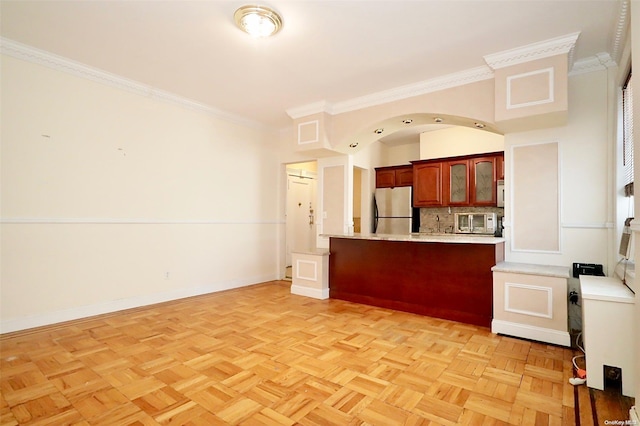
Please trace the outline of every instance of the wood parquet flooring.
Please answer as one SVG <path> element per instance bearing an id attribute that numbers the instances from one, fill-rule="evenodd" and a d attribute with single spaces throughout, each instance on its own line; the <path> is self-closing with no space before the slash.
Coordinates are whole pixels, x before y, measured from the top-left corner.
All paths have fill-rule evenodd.
<path id="1" fill-rule="evenodd" d="M 0 336 L 0 425 L 458 425 L 575 425 L 574 388 L 567 383 L 572 374 L 572 350 L 492 334 L 489 329 L 337 300 L 316 300 L 290 294 L 290 282 L 279 281 Z"/>

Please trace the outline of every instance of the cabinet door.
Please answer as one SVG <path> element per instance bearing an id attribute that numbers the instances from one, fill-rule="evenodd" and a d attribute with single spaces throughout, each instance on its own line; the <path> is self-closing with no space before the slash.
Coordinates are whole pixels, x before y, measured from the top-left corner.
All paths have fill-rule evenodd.
<path id="1" fill-rule="evenodd" d="M 444 205 L 463 206 L 469 205 L 470 200 L 469 191 L 469 160 L 458 160 L 444 163 L 444 172 L 443 179 L 445 199 Z"/>
<path id="2" fill-rule="evenodd" d="M 471 204 L 478 206 L 495 206 L 497 201 L 496 196 L 496 157 L 483 157 L 479 158 L 475 158 L 471 160 L 471 183 L 470 187 L 471 197 Z"/>
<path id="3" fill-rule="evenodd" d="M 395 170 L 391 169 L 376 170 L 376 188 L 386 188 L 395 186 Z"/>
<path id="4" fill-rule="evenodd" d="M 496 163 L 497 177 L 496 175 L 497 180 L 504 180 L 504 156 L 499 154 L 496 158 Z"/>
<path id="5" fill-rule="evenodd" d="M 442 192 L 442 163 L 438 162 L 434 163 L 416 164 L 413 169 L 413 191 L 414 207 L 420 207 L 439 206 L 443 205 Z"/>
<path id="6" fill-rule="evenodd" d="M 413 185 L 413 167 L 404 167 L 396 170 L 395 173 L 395 182 L 396 186 L 409 186 Z"/>

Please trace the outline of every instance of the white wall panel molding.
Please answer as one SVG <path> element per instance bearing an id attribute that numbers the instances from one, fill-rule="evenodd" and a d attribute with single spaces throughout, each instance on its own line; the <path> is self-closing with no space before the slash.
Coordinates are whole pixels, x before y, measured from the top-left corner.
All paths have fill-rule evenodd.
<path id="1" fill-rule="evenodd" d="M 563 253 L 562 250 L 547 250 L 525 249 L 521 249 L 513 248 L 512 247 L 511 252 L 516 253 L 520 253 L 541 254 L 545 254 L 558 255 Z"/>
<path id="2" fill-rule="evenodd" d="M 300 279 L 314 281 L 314 282 L 318 280 L 318 262 L 307 260 L 300 259 L 296 259 L 296 265 L 295 269 L 296 277 Z M 322 257 L 319 258 L 322 260 Z"/>
<path id="3" fill-rule="evenodd" d="M 504 287 L 504 310 L 508 312 L 544 318 L 553 318 L 553 289 L 549 287 L 545 287 L 525 284 L 505 282 Z M 513 300 L 518 297 L 511 297 L 516 295 L 511 292 L 517 292 L 517 289 L 524 290 L 521 295 L 522 297 L 526 291 L 529 297 L 526 298 L 529 303 L 535 298 L 537 299 L 541 297 L 545 299 L 546 303 L 541 306 L 543 309 L 537 311 L 525 309 L 521 309 L 514 306 Z"/>
<path id="4" fill-rule="evenodd" d="M 0 37 L 0 53 L 19 59 L 41 65 L 76 76 L 123 90 L 142 96 L 175 104 L 194 110 L 210 114 L 222 119 L 245 126 L 258 129 L 264 129 L 263 125 L 252 120 L 214 108 L 210 106 L 137 82 L 99 69 L 94 68 L 72 60 L 5 38 Z"/>
<path id="5" fill-rule="evenodd" d="M 612 222 L 598 223 L 599 222 L 589 223 L 569 223 L 563 222 L 560 226 L 564 229 L 611 229 L 615 226 Z"/>
<path id="6" fill-rule="evenodd" d="M 511 232 L 509 232 L 511 252 L 558 254 L 562 253 L 561 213 L 562 209 L 562 176 L 560 168 L 562 161 L 561 145 L 558 141 L 552 140 L 515 145 L 510 148 L 510 156 L 512 164 L 510 170 L 510 199 L 511 216 L 509 223 Z M 539 193 L 539 197 L 533 199 L 526 194 Z"/>
<path id="7" fill-rule="evenodd" d="M 540 42 L 513 49 L 484 56 L 484 60 L 493 70 L 561 54 L 569 54 L 569 70 L 573 61 L 573 53 L 576 42 L 581 32 L 574 33 Z"/>
<path id="8" fill-rule="evenodd" d="M 51 225 L 55 224 L 74 225 L 104 225 L 114 224 L 129 225 L 230 225 L 260 225 L 283 224 L 286 222 L 281 220 L 265 221 L 251 220 L 243 221 L 205 220 L 168 220 L 140 218 L 1 218 L 0 224 L 44 224 Z"/>
<path id="9" fill-rule="evenodd" d="M 248 286 L 254 284 L 262 283 L 279 279 L 277 274 L 272 274 L 234 280 L 224 281 L 201 286 L 182 289 L 170 292 L 151 294 L 125 299 L 115 300 L 53 312 L 21 318 L 7 320 L 0 322 L 0 333 L 8 333 L 38 327 L 105 314 L 112 313 L 127 309 L 137 308 L 170 301 Z"/>
<path id="10" fill-rule="evenodd" d="M 545 104 L 554 102 L 554 93 L 555 89 L 554 76 L 554 69 L 550 67 L 544 69 L 508 76 L 506 80 L 506 86 L 507 90 L 506 97 L 506 109 L 513 109 Z M 512 102 L 514 81 L 521 80 L 534 77 L 543 74 L 547 74 L 547 96 L 544 98 L 532 101 L 516 103 Z"/>
<path id="11" fill-rule="evenodd" d="M 313 120 L 298 124 L 298 132 L 297 139 L 298 145 L 301 145 L 315 143 L 319 141 L 319 131 L 320 125 L 319 120 Z M 310 137 L 304 135 L 314 135 Z"/>

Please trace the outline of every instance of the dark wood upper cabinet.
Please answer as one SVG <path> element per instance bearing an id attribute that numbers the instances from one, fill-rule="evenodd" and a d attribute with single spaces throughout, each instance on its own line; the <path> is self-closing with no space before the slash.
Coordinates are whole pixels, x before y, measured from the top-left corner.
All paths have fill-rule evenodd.
<path id="1" fill-rule="evenodd" d="M 395 175 L 396 186 L 413 186 L 413 166 L 406 166 L 408 167 L 403 167 L 396 170 Z"/>
<path id="2" fill-rule="evenodd" d="M 504 166 L 504 157 L 503 155 L 500 155 L 496 156 L 496 165 L 497 177 L 496 175 L 497 180 L 504 180 L 504 173 L 505 175 Z"/>
<path id="3" fill-rule="evenodd" d="M 395 170 L 391 169 L 376 169 L 376 188 L 386 188 L 395 186 Z"/>
<path id="4" fill-rule="evenodd" d="M 413 170 L 413 201 L 414 207 L 434 207 L 443 205 L 442 188 L 443 166 L 442 162 L 423 162 L 419 163 L 414 163 Z"/>
<path id="5" fill-rule="evenodd" d="M 376 188 L 389 188 L 405 186 L 411 186 L 413 183 L 413 168 L 410 164 L 406 166 L 396 166 L 376 168 Z"/>
<path id="6" fill-rule="evenodd" d="M 425 160 L 413 162 L 413 183 L 414 207 L 459 206 L 497 206 L 497 180 L 504 178 L 504 161 L 502 152 L 496 152 L 487 154 L 431 160 Z"/>

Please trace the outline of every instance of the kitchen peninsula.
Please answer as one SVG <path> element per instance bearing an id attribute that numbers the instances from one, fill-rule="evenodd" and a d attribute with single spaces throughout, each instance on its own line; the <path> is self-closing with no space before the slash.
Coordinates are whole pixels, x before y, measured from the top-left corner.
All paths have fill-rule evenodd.
<path id="1" fill-rule="evenodd" d="M 349 301 L 447 319 L 490 328 L 492 316 L 492 267 L 504 259 L 504 239 L 487 236 L 465 236 L 453 234 L 442 235 L 422 234 L 401 235 L 356 234 L 352 235 L 327 235 L 330 239 L 329 274 L 330 297 Z"/>

